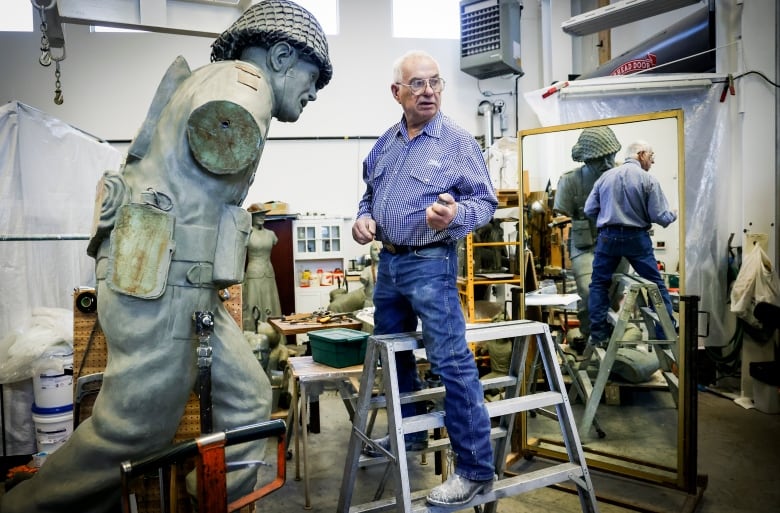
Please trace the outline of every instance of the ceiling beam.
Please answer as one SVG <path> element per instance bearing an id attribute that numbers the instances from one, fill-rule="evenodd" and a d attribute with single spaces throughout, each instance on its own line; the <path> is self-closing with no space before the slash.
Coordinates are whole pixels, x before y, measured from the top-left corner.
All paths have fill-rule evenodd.
<path id="1" fill-rule="evenodd" d="M 105 26 L 174 34 L 210 37 L 217 37 L 239 17 L 247 7 L 259 0 L 57 0 L 57 6 L 61 23 Z"/>

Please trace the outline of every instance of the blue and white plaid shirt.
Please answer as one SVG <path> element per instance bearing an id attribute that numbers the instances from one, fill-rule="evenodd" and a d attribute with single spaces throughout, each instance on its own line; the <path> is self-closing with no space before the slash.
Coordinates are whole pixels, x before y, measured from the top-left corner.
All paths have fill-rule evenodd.
<path id="1" fill-rule="evenodd" d="M 647 228 L 653 223 L 666 227 L 677 219 L 677 215 L 669 209 L 669 205 L 658 181 L 650 172 L 644 170 L 637 159 L 628 158 L 623 165 L 611 169 L 603 173 L 595 183 L 586 201 L 584 209 L 586 215 L 597 220 L 597 228 L 614 225 Z"/>
<path id="2" fill-rule="evenodd" d="M 497 207 L 496 195 L 481 151 L 473 136 L 457 125 L 440 111 L 424 128 L 419 135 L 410 141 L 404 118 L 380 137 L 363 163 L 363 178 L 367 188 L 359 204 L 357 217 L 373 217 L 377 225 L 376 240 L 399 245 L 422 246 L 439 242 L 450 243 L 465 237 L 468 233 L 490 221 Z M 425 209 L 437 200 L 439 194 L 449 192 L 458 203 L 457 214 L 447 229 L 438 231 L 427 227 Z"/>

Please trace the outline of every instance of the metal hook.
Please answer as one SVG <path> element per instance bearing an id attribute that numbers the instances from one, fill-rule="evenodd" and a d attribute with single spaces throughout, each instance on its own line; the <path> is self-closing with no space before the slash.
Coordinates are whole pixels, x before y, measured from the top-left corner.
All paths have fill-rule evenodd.
<path id="1" fill-rule="evenodd" d="M 64 101 L 64 97 L 63 96 L 62 91 L 58 90 L 56 92 L 55 90 L 54 103 L 57 105 L 62 105 Z"/>
<path id="2" fill-rule="evenodd" d="M 46 67 L 50 66 L 52 62 L 51 55 L 49 51 L 42 48 L 42 52 L 40 58 L 39 56 L 39 61 L 40 65 Z"/>
<path id="3" fill-rule="evenodd" d="M 54 62 L 59 62 L 65 60 L 66 56 L 66 48 L 63 43 L 63 45 L 61 49 L 61 54 L 60 56 L 54 55 L 52 53 L 51 58 Z M 49 53 L 51 54 L 51 50 Z"/>
<path id="4" fill-rule="evenodd" d="M 56 1 L 57 0 L 50 0 L 48 4 L 49 5 L 44 6 L 37 4 L 39 3 L 35 0 L 30 0 L 31 4 L 36 8 L 40 10 L 46 10 L 51 9 L 54 5 Z"/>

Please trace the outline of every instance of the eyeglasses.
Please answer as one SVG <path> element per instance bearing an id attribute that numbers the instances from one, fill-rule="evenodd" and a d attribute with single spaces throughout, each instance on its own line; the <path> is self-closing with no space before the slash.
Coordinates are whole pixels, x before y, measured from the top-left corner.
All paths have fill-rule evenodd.
<path id="1" fill-rule="evenodd" d="M 405 84 L 398 82 L 395 84 L 409 87 L 413 95 L 422 95 L 429 85 L 434 93 L 439 93 L 444 89 L 445 83 L 444 79 L 439 77 L 433 77 L 426 79 L 413 79 L 409 84 Z"/>

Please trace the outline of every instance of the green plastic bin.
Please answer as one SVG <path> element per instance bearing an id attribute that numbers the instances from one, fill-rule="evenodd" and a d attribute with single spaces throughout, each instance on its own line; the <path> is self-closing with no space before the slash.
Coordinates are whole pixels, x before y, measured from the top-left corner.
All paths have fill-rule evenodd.
<path id="1" fill-rule="evenodd" d="M 333 367 L 339 368 L 362 364 L 365 356 L 368 333 L 346 328 L 334 328 L 309 332 L 308 336 L 311 347 L 313 361 Z"/>

